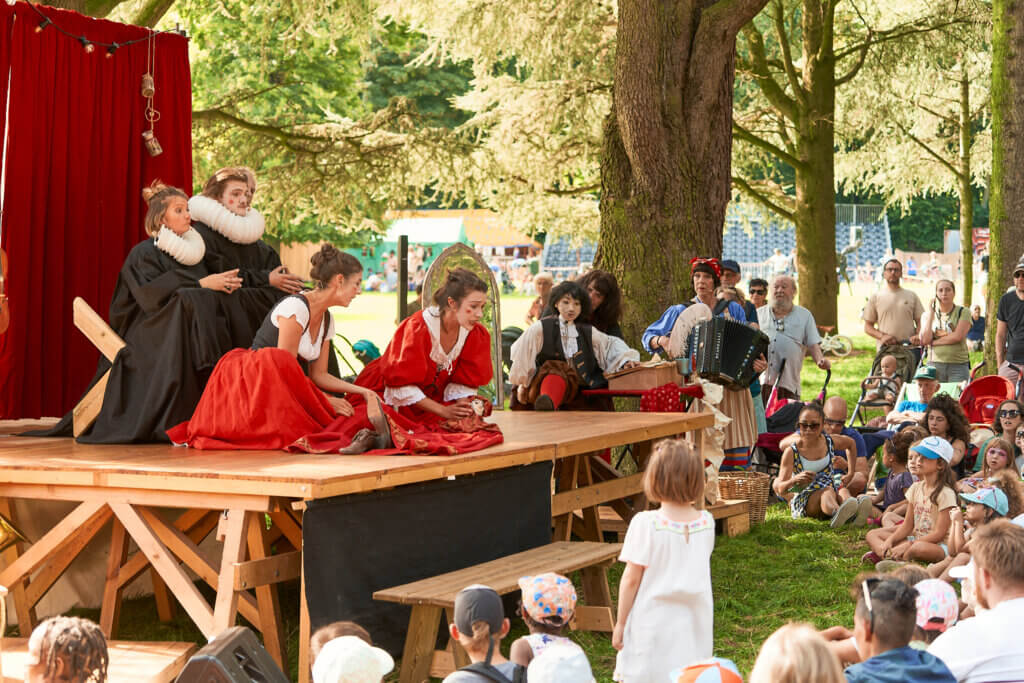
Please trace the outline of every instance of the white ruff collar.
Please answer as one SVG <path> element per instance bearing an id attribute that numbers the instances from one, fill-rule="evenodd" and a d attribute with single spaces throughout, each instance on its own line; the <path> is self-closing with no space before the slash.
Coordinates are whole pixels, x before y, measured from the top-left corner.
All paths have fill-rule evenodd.
<path id="1" fill-rule="evenodd" d="M 261 239 L 265 229 L 265 221 L 261 214 L 251 207 L 245 217 L 234 214 L 218 201 L 202 195 L 198 195 L 188 199 L 189 210 L 192 218 L 205 224 L 231 241 L 238 244 L 252 244 Z"/>
<path id="2" fill-rule="evenodd" d="M 154 239 L 156 247 L 169 255 L 182 265 L 189 266 L 195 265 L 203 259 L 205 252 L 205 244 L 201 236 L 196 230 L 191 228 L 180 236 L 165 226 L 161 226 L 158 234 Z"/>

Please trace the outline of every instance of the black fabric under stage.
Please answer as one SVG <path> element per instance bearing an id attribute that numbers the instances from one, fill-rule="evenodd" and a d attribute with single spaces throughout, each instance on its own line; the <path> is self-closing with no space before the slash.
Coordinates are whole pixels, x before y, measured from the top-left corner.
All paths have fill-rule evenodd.
<path id="1" fill-rule="evenodd" d="M 401 655 L 410 613 L 410 607 L 372 600 L 372 592 L 482 563 L 551 542 L 551 462 L 546 462 L 364 494 L 310 501 L 303 517 L 303 556 L 307 599 L 312 631 L 337 620 L 353 620 L 368 630 L 374 642 L 397 657 Z"/>

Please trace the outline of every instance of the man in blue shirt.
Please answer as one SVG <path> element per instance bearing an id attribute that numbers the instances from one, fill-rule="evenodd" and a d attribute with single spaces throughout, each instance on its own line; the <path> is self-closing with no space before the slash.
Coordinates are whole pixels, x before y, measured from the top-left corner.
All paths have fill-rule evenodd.
<path id="1" fill-rule="evenodd" d="M 926 651 L 909 647 L 916 623 L 917 608 L 916 604 L 917 590 L 896 579 L 869 578 L 859 583 L 859 597 L 854 618 L 854 639 L 863 661 L 846 668 L 845 673 L 847 683 L 955 683 L 956 679 L 942 660 Z"/>
<path id="2" fill-rule="evenodd" d="M 981 315 L 981 310 L 979 304 L 972 307 L 972 322 L 971 327 L 968 331 L 966 337 L 970 350 L 974 351 L 978 351 L 982 350 L 985 332 L 985 317 Z"/>

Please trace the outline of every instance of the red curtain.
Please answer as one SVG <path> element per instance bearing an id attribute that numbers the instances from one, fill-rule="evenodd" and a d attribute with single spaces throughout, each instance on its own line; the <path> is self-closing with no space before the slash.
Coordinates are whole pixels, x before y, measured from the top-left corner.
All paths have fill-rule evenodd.
<path id="1" fill-rule="evenodd" d="M 156 87 L 154 106 L 161 115 L 154 128 L 164 154 L 151 158 L 143 143 L 142 132 L 148 129 L 140 82 L 147 69 L 147 41 L 120 47 L 110 57 L 105 46 L 88 53 L 76 36 L 103 43 L 123 43 L 148 36 L 148 29 L 86 17 L 70 11 L 38 7 L 54 23 L 39 32 L 40 16 L 27 2 L 10 7 L 0 1 L 0 20 L 13 12 L 13 26 L 8 29 L 10 73 L 8 148 L 4 164 L 6 176 L 0 231 L 9 259 L 8 292 L 12 314 L 9 331 L 0 337 L 0 419 L 62 415 L 75 404 L 94 372 L 98 353 L 72 323 L 72 299 L 79 295 L 105 318 L 122 261 L 133 246 L 147 237 L 142 226 L 146 208 L 140 192 L 156 178 L 191 193 L 191 86 L 187 39 L 176 34 L 157 34 L 152 70 Z"/>

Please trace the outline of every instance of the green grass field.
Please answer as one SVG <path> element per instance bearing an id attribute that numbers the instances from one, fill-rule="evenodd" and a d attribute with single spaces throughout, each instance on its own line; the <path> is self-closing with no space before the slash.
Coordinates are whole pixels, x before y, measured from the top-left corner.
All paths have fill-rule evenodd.
<path id="1" fill-rule="evenodd" d="M 745 674 L 749 673 L 762 642 L 778 627 L 792 620 L 807 621 L 820 628 L 836 624 L 852 625 L 853 605 L 847 587 L 862 568 L 858 560 L 864 549 L 862 529 L 830 530 L 824 520 L 792 520 L 785 505 L 769 505 L 766 522 L 753 528 L 750 533 L 732 539 L 719 535 L 711 562 L 715 600 L 715 654 L 733 659 Z M 840 329 L 853 337 L 856 351 L 845 359 L 835 359 L 829 394 L 842 395 L 852 408 L 859 394 L 859 381 L 868 374 L 874 355 L 873 340 L 862 334 L 859 311 L 873 287 L 859 284 L 851 297 L 844 283 L 840 300 Z M 383 350 L 395 328 L 397 302 L 395 294 L 361 294 L 348 309 L 335 310 L 337 330 L 351 341 L 367 338 Z M 201 635 L 181 609 L 176 619 L 167 625 L 155 621 L 155 602 L 150 598 L 127 602 L 122 613 L 120 638 L 140 640 L 177 640 L 202 642 Z M 587 651 L 598 681 L 611 681 L 615 654 L 606 635 L 581 633 L 572 635 Z M 294 583 L 281 585 L 281 599 L 293 678 L 296 674 L 298 626 L 298 588 Z M 510 296 L 502 298 L 502 326 L 521 325 L 532 297 Z M 808 399 L 818 393 L 825 374 L 807 360 L 802 373 L 803 396 Z M 609 574 L 614 595 L 623 566 L 615 564 Z M 503 648 L 506 652 L 511 639 L 525 633 L 521 621 L 513 618 L 513 633 Z M 914 286 L 927 306 L 931 286 Z M 83 610 L 78 613 L 98 620 L 98 611 Z"/>

